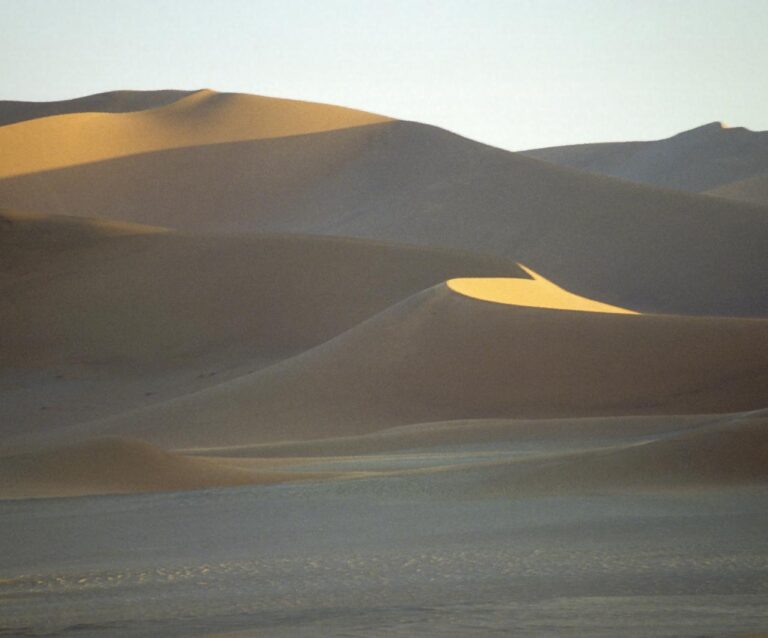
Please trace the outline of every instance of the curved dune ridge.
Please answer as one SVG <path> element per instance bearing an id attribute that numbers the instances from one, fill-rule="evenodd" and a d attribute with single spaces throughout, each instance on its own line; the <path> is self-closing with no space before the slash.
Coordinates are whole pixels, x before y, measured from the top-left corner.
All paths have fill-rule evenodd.
<path id="1" fill-rule="evenodd" d="M 113 236 L 141 235 L 170 232 L 166 228 L 122 221 L 64 215 L 42 214 L 12 210 L 0 207 L 0 241 L 6 249 L 25 245 L 36 246 L 41 252 L 53 244 L 63 244 Z"/>
<path id="2" fill-rule="evenodd" d="M 586 144 L 546 148 L 523 151 L 525 155 L 553 163 L 595 173 L 603 174 L 661 187 L 702 192 L 768 172 L 768 131 L 754 131 L 741 127 L 731 127 L 721 122 L 712 122 L 661 140 Z"/>
<path id="3" fill-rule="evenodd" d="M 448 287 L 455 292 L 476 299 L 497 303 L 512 305 L 589 312 L 597 312 L 619 314 L 639 314 L 630 310 L 606 304 L 570 293 L 522 264 L 518 264 L 532 279 L 508 278 L 464 278 L 452 279 L 447 282 Z"/>
<path id="4" fill-rule="evenodd" d="M 393 426 L 462 419 L 575 417 L 627 415 L 723 413 L 763 408 L 768 377 L 768 320 L 753 320 L 577 312 L 486 303 L 457 294 L 443 284 L 409 298 L 320 346 L 264 370 L 182 397 L 68 431 L 67 436 L 90 436 L 107 432 L 146 439 L 168 447 L 232 445 L 365 434 Z"/>
<path id="5" fill-rule="evenodd" d="M 123 90 L 106 92 L 67 100 L 39 102 L 19 101 L 0 101 L 0 126 L 46 117 L 71 113 L 86 113 L 90 112 L 117 113 L 140 111 L 167 105 L 194 93 L 194 91 L 170 90 L 154 90 L 142 91 Z"/>
<path id="6" fill-rule="evenodd" d="M 415 293 L 459 275 L 520 277 L 524 275 L 513 261 L 444 250 L 354 239 L 289 235 L 245 235 L 237 236 L 191 235 L 94 219 L 33 215 L 4 211 L 0 213 L 0 282 L 4 303 L 0 304 L 0 432 L 5 434 L 90 420 L 194 391 L 255 370 L 323 343 Z"/>
<path id="7" fill-rule="evenodd" d="M 203 89 L 164 106 L 143 111 L 119 113 L 76 113 L 40 118 L 0 127 L 0 149 L 6 149 L 0 156 L 0 178 L 15 176 L 150 152 L 194 146 L 258 140 L 323 132 L 389 121 L 386 117 L 341 107 L 251 95 L 219 93 Z"/>
<path id="8" fill-rule="evenodd" d="M 764 483 L 768 478 L 768 420 L 764 411 L 754 416 L 736 417 L 726 423 L 718 423 L 616 447 L 519 462 L 508 462 L 467 469 L 467 473 L 474 475 L 473 488 L 483 494 L 561 494 L 591 491 L 620 491 L 630 489 L 718 486 Z"/>
<path id="9" fill-rule="evenodd" d="M 272 232 L 357 237 L 455 249 L 521 261 L 568 290 L 608 304 L 648 313 L 768 316 L 768 296 L 764 294 L 768 235 L 764 208 L 714 197 L 652 188 L 567 169 L 474 142 L 435 127 L 404 121 L 387 121 L 305 135 L 172 148 L 0 179 L 0 200 L 6 206 L 49 213 L 95 216 L 198 232 Z M 268 103 L 275 118 L 293 126 L 332 107 L 313 105 L 304 109 L 279 100 L 213 94 L 213 107 L 200 106 L 199 128 L 185 112 L 184 103 L 195 101 L 195 95 L 163 109 L 123 115 L 85 114 L 83 118 L 157 120 L 160 110 L 167 114 L 168 130 L 191 129 L 193 136 L 204 135 L 225 105 L 231 103 L 233 122 L 251 120 Z M 50 149 L 45 137 L 19 135 L 24 155 L 39 141 L 41 157 L 79 147 L 77 126 L 63 126 L 73 143 Z M 121 144 L 140 145 L 159 143 L 136 128 Z M 3 135 L 16 128 L 66 120 L 49 118 L 1 128 Z M 4 156 L 16 154 L 2 145 Z M 16 170 L 15 158 L 6 160 Z"/>
<path id="10" fill-rule="evenodd" d="M 768 167 L 766 167 L 766 173 L 742 180 L 729 183 L 719 187 L 707 191 L 707 194 L 728 199 L 731 199 L 764 206 L 768 206 Z"/>
<path id="11" fill-rule="evenodd" d="M 166 451 L 141 441 L 116 437 L 103 437 L 80 443 L 42 451 L 3 458 L 0 464 L 0 496 L 15 498 L 93 494 L 189 490 L 216 487 L 257 484 L 270 484 L 335 476 L 331 473 L 291 473 L 272 469 L 280 463 L 253 464 L 249 467 L 221 459 L 190 457 Z"/>
<path id="12" fill-rule="evenodd" d="M 668 489 L 690 489 L 764 483 L 768 478 L 768 420 L 765 409 L 741 414 L 602 419 L 449 422 L 394 428 L 363 437 L 309 441 L 300 443 L 168 452 L 139 440 L 116 437 L 105 437 L 4 458 L 0 468 L 0 498 L 18 498 L 183 490 L 327 479 L 374 478 L 378 485 L 350 486 L 355 489 L 387 490 L 381 481 L 396 476 L 393 488 L 401 496 L 415 490 L 421 494 L 479 497 L 549 495 Z M 493 449 L 474 446 L 495 441 Z"/>

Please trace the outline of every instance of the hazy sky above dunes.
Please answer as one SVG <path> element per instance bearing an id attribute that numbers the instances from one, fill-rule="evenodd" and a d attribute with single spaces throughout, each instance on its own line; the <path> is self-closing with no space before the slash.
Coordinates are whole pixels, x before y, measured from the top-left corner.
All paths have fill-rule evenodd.
<path id="1" fill-rule="evenodd" d="M 55 100 L 122 88 L 210 88 L 334 103 L 438 125 L 478 140 L 513 150 L 580 142 L 660 138 L 716 119 L 758 130 L 768 129 L 768 35 L 768 0 L 755 0 L 279 0 L 0 0 L 0 62 L 2 73 L 0 99 Z"/>

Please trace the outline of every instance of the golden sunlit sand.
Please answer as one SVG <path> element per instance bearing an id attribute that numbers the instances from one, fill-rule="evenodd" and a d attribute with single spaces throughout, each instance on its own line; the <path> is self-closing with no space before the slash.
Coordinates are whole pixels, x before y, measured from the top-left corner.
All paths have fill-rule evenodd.
<path id="1" fill-rule="evenodd" d="M 193 146 L 266 139 L 323 132 L 389 121 L 386 117 L 340 107 L 257 96 L 217 93 L 203 89 L 168 105 L 143 111 L 123 113 L 72 113 L 30 120 L 0 127 L 0 149 L 13 149 L 13 152 L 0 153 L 0 178 L 31 173 L 143 153 Z"/>
<path id="2" fill-rule="evenodd" d="M 448 280 L 447 284 L 452 290 L 468 297 L 490 302 L 513 305 L 576 311 L 621 314 L 638 314 L 633 311 L 606 304 L 568 292 L 525 266 L 518 264 L 532 279 L 510 278 L 464 278 Z"/>

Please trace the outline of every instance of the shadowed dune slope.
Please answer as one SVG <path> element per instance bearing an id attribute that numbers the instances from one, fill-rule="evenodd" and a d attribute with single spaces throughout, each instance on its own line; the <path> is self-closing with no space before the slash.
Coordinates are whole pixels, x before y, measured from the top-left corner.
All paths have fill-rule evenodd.
<path id="1" fill-rule="evenodd" d="M 442 250 L 336 238 L 288 236 L 202 236 L 170 233 L 157 229 L 107 222 L 4 213 L 0 218 L 0 259 L 4 302 L 0 308 L 0 349 L 2 364 L 26 367 L 93 362 L 102 366 L 147 364 L 174 365 L 204 350 L 233 348 L 272 360 L 313 347 L 409 296 L 457 275 L 526 277 L 515 262 Z"/>
<path id="2" fill-rule="evenodd" d="M 650 441 L 596 451 L 581 452 L 547 459 L 498 464 L 464 470 L 472 479 L 472 491 L 482 494 L 561 494 L 589 491 L 617 491 L 631 489 L 644 489 L 764 483 L 768 480 L 768 417 L 762 416 L 738 418 L 728 423 L 718 423 Z"/>
<path id="3" fill-rule="evenodd" d="M 187 393 L 257 369 L 321 343 L 415 293 L 455 276 L 525 276 L 515 262 L 436 249 L 401 246 L 361 240 L 291 236 L 198 236 L 96 220 L 28 215 L 4 211 L 0 216 L 0 380 L 0 429 L 4 436 L 35 432 L 99 418 Z"/>
<path id="4" fill-rule="evenodd" d="M 527 156 L 576 169 L 612 176 L 660 187 L 701 192 L 768 172 L 768 132 L 756 132 L 741 127 L 729 128 L 719 122 L 714 122 L 658 141 L 586 144 L 530 150 L 523 153 Z"/>
<path id="5" fill-rule="evenodd" d="M 515 258 L 576 294 L 640 311 L 677 314 L 768 315 L 764 273 L 768 270 L 768 222 L 762 208 L 700 195 L 659 190 L 561 168 L 467 140 L 437 128 L 409 122 L 391 122 L 314 134 L 168 150 L 0 180 L 0 203 L 43 212 L 98 215 L 153 225 L 199 230 L 258 231 L 341 235 L 445 247 Z M 183 100 L 167 108 L 181 108 Z"/>
<path id="6" fill-rule="evenodd" d="M 725 412 L 760 408 L 765 404 L 768 373 L 768 321 L 605 314 L 518 307 L 475 300 L 456 294 L 444 284 L 419 294 L 313 350 L 261 371 L 189 396 L 87 426 L 80 435 L 106 431 L 141 437 L 173 447 L 240 444 L 361 434 L 392 426 L 454 419 Z"/>
<path id="7" fill-rule="evenodd" d="M 295 474 L 265 470 L 249 470 L 231 466 L 213 459 L 191 458 L 168 452 L 140 441 L 108 437 L 56 449 L 4 458 L 0 464 L 0 498 L 16 498 L 135 492 L 171 491 L 251 484 L 265 484 L 316 478 L 313 474 Z"/>
<path id="8" fill-rule="evenodd" d="M 747 179 L 726 184 L 722 186 L 707 191 L 708 194 L 729 199 L 736 200 L 758 205 L 768 206 L 768 173 Z"/>
<path id="9" fill-rule="evenodd" d="M 74 113 L 119 113 L 141 111 L 166 105 L 190 95 L 195 91 L 166 90 L 148 91 L 135 91 L 126 90 L 101 93 L 73 99 L 47 102 L 11 101 L 0 101 L 0 126 L 45 117 Z"/>
<path id="10" fill-rule="evenodd" d="M 307 134 L 387 121 L 386 117 L 334 106 L 240 94 L 224 93 L 202 90 L 160 107 L 137 112 L 115 113 L 73 113 L 36 119 L 0 127 L 0 148 L 5 150 L 0 156 L 0 177 L 20 175 L 153 151 L 199 145 Z"/>

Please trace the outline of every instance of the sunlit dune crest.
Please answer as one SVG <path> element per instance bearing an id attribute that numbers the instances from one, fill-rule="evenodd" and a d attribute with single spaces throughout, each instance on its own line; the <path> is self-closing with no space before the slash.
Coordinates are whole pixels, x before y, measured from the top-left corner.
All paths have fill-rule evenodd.
<path id="1" fill-rule="evenodd" d="M 342 107 L 251 95 L 220 93 L 203 89 L 168 105 L 140 112 L 114 113 L 76 113 L 41 118 L 0 127 L 0 148 L 7 151 L 0 154 L 0 178 L 60 168 L 149 152 L 204 145 L 275 138 L 324 132 L 389 121 L 387 117 Z"/>
<path id="2" fill-rule="evenodd" d="M 495 303 L 552 309 L 619 314 L 640 314 L 634 311 L 604 303 L 580 296 L 563 289 L 525 266 L 518 264 L 532 279 L 512 278 L 461 278 L 449 280 L 447 284 L 451 290 L 465 296 Z"/>

